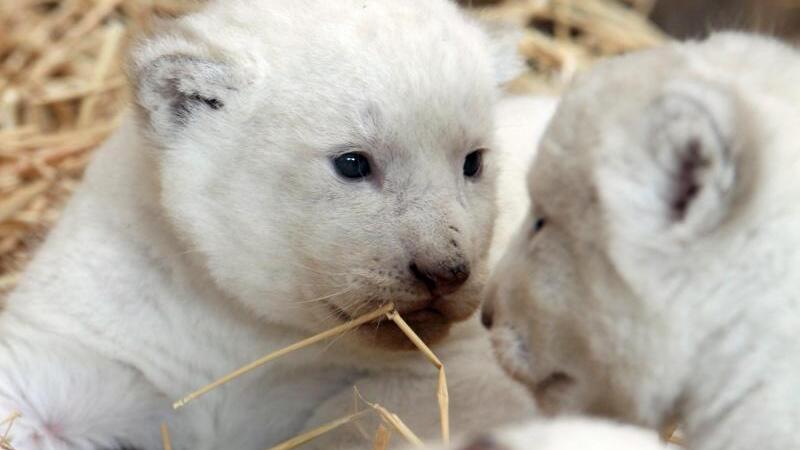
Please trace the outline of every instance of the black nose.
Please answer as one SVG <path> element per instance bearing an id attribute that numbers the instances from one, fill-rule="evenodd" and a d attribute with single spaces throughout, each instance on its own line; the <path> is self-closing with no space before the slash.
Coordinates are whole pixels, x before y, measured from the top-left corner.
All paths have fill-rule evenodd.
<path id="1" fill-rule="evenodd" d="M 492 329 L 493 324 L 494 314 L 494 310 L 493 303 L 488 299 L 484 304 L 481 310 L 481 322 L 484 327 L 488 330 Z"/>
<path id="2" fill-rule="evenodd" d="M 446 295 L 456 291 L 466 282 L 470 275 L 470 270 L 467 264 L 462 263 L 453 265 L 448 265 L 444 264 L 433 267 L 427 267 L 412 261 L 409 267 L 410 271 L 417 280 L 424 284 L 431 293 L 437 296 Z"/>

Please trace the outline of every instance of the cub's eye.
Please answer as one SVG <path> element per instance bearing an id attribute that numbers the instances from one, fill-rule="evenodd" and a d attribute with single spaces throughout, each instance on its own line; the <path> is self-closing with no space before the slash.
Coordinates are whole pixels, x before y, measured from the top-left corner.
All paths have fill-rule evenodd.
<path id="1" fill-rule="evenodd" d="M 465 159 L 463 166 L 463 172 L 464 176 L 469 177 L 476 177 L 480 173 L 482 166 L 482 156 L 483 150 L 479 149 L 468 154 Z"/>
<path id="2" fill-rule="evenodd" d="M 533 226 L 532 232 L 535 234 L 536 233 L 543 229 L 547 222 L 545 218 L 539 218 L 534 221 Z"/>
<path id="3" fill-rule="evenodd" d="M 366 156 L 360 153 L 350 152 L 351 153 L 346 153 L 334 158 L 333 163 L 335 169 L 340 176 L 350 179 L 363 179 L 370 175 L 371 171 L 369 162 Z"/>

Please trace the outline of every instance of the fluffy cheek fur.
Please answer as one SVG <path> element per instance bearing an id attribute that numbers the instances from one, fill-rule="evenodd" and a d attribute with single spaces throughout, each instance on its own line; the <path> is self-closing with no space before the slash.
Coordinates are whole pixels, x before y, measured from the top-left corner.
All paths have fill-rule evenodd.
<path id="1" fill-rule="evenodd" d="M 252 311 L 277 322 L 286 322 L 295 313 L 299 322 L 309 319 L 302 316 L 302 311 L 291 308 L 292 302 L 302 295 L 298 290 L 305 274 L 301 259 L 296 256 L 297 251 L 288 239 L 275 240 L 277 232 L 287 227 L 283 224 L 290 219 L 282 204 L 284 194 L 268 174 L 267 162 L 253 156 L 248 164 L 238 165 L 224 156 L 233 154 L 233 149 L 224 148 L 227 143 L 219 142 L 220 146 L 201 156 L 196 153 L 206 150 L 189 145 L 172 149 L 162 155 L 162 197 L 164 205 L 178 233 L 187 241 L 191 252 L 198 254 L 216 282 L 224 292 L 244 304 Z M 293 234 L 302 234 L 304 229 L 294 229 Z M 249 158 L 240 154 L 238 158 Z"/>

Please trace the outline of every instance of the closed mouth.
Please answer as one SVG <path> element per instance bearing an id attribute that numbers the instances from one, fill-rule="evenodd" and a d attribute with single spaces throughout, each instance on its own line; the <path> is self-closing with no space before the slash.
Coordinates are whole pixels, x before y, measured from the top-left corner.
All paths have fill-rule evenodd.
<path id="1" fill-rule="evenodd" d="M 424 322 L 437 321 L 441 321 L 446 319 L 443 313 L 439 310 L 435 308 L 431 307 L 426 307 L 409 313 L 401 314 L 407 321 L 417 323 Z"/>
<path id="2" fill-rule="evenodd" d="M 419 306 L 415 306 L 397 307 L 398 313 L 408 322 L 412 322 L 417 323 L 435 321 L 444 321 L 448 319 L 440 309 L 436 308 L 436 303 L 439 299 L 431 299 L 424 302 L 420 302 Z M 359 315 L 353 315 L 345 311 L 339 307 L 329 302 L 325 302 L 328 307 L 341 321 L 346 322 L 357 318 Z M 362 327 L 369 326 L 373 326 L 387 320 L 384 316 L 365 323 Z M 384 305 L 376 302 L 374 310 Z M 366 315 L 371 309 L 363 311 Z"/>
<path id="3" fill-rule="evenodd" d="M 423 341 L 430 345 L 444 338 L 447 334 L 452 323 L 443 312 L 435 307 L 435 301 L 420 302 L 415 309 L 407 305 L 398 309 L 400 315 Z M 397 350 L 413 350 L 415 346 L 395 323 L 385 317 L 380 317 L 357 327 L 359 336 L 372 342 L 383 348 Z M 327 302 L 325 303 L 341 322 L 347 322 L 359 317 L 345 311 L 337 306 Z M 369 308 L 365 313 L 378 308 L 382 304 L 374 303 L 375 308 Z"/>

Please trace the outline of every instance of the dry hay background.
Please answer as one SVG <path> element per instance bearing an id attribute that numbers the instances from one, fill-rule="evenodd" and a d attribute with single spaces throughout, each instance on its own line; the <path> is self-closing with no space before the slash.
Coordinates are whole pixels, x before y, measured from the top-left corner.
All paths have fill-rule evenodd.
<path id="1" fill-rule="evenodd" d="M 14 286 L 33 249 L 57 219 L 64 203 L 77 186 L 94 149 L 117 125 L 129 99 L 122 61 L 131 36 L 141 32 L 155 16 L 176 16 L 197 6 L 193 0 L 0 0 L 0 298 Z M 519 48 L 529 62 L 530 71 L 508 88 L 517 92 L 558 92 L 572 76 L 598 58 L 658 44 L 667 37 L 645 18 L 653 8 L 667 2 L 697 6 L 697 0 L 664 0 L 656 6 L 653 0 L 459 0 L 490 19 L 499 19 L 525 25 L 526 31 Z M 762 5 L 773 3 L 800 13 L 800 0 L 706 0 L 708 4 L 746 2 Z"/>

